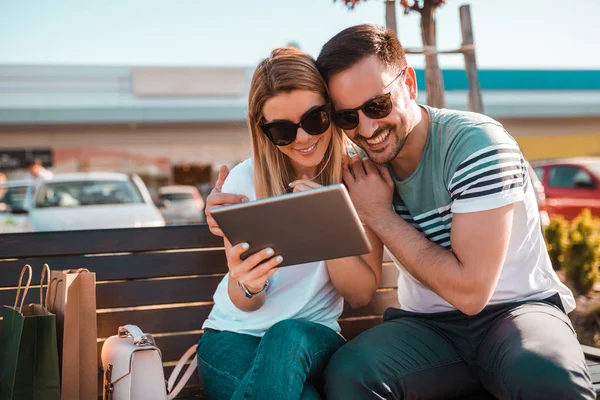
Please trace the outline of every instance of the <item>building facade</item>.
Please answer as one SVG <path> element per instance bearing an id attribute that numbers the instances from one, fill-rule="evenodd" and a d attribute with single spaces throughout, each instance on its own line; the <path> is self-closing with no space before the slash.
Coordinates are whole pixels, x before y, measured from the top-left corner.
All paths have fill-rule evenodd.
<path id="1" fill-rule="evenodd" d="M 40 66 L 2 66 L 0 70 L 0 170 L 13 177 L 19 177 L 26 159 L 42 157 L 54 172 L 97 170 L 112 170 L 138 173 L 153 187 L 173 181 L 174 168 L 185 171 L 197 166 L 212 167 L 214 172 L 222 164 L 233 165 L 251 155 L 250 139 L 246 123 L 247 98 L 252 68 L 85 67 Z M 501 122 L 517 140 L 528 159 L 576 156 L 600 156 L 600 71 L 481 70 L 479 74 L 485 113 Z M 468 110 L 468 86 L 465 72 L 460 70 L 445 70 L 446 107 Z M 417 70 L 417 80 L 425 84 L 423 70 Z M 424 87 L 420 85 L 420 101 L 424 101 Z"/>

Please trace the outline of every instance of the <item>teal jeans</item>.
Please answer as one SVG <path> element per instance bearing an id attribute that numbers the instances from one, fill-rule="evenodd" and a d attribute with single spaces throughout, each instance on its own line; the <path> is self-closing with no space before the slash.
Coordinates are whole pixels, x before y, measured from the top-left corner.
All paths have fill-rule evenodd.
<path id="1" fill-rule="evenodd" d="M 207 397 L 214 400 L 245 399 L 311 400 L 320 399 L 323 388 L 323 373 L 330 358 L 344 343 L 344 339 L 336 332 L 321 324 L 299 320 L 284 320 L 272 326 L 262 338 L 225 331 L 207 330 L 199 342 L 197 356 L 200 379 Z"/>

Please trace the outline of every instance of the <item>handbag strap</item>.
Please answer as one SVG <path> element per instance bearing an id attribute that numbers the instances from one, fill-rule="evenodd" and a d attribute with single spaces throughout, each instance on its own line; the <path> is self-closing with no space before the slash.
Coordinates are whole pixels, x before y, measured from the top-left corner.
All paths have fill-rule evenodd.
<path id="1" fill-rule="evenodd" d="M 24 291 L 18 311 L 22 313 L 22 308 L 30 286 L 32 277 L 32 270 L 31 266 L 27 263 L 22 269 L 19 279 L 18 285 L 17 292 L 13 309 L 16 310 L 22 285 L 22 281 L 26 270 L 28 273 L 28 279 L 26 284 L 24 287 Z"/>
<path id="2" fill-rule="evenodd" d="M 123 326 L 118 327 L 118 337 L 133 337 L 135 345 L 147 345 L 149 344 L 154 345 L 154 341 L 151 335 L 144 334 L 138 326 L 130 324 Z"/>
<path id="3" fill-rule="evenodd" d="M 167 382 L 168 400 L 174 399 L 180 392 L 191 377 L 197 366 L 196 352 L 197 350 L 197 344 L 189 348 L 180 359 L 171 374 Z M 192 361 L 175 387 L 173 387 L 181 371 L 185 365 L 193 356 Z"/>
<path id="4" fill-rule="evenodd" d="M 40 282 L 40 305 L 45 309 L 47 309 L 48 295 L 50 287 L 50 280 L 51 272 L 50 268 L 48 264 L 44 264 L 42 268 Z M 44 286 L 44 279 L 46 276 L 46 292 L 45 303 L 44 300 L 43 292 Z M 47 277 L 46 274 L 46 270 L 47 272 Z"/>

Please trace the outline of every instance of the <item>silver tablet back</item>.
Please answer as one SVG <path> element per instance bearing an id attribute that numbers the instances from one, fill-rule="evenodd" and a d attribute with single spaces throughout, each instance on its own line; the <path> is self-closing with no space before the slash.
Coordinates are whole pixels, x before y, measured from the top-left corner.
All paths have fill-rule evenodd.
<path id="1" fill-rule="evenodd" d="M 216 208 L 211 213 L 222 230 L 233 245 L 247 241 L 250 245 L 249 251 L 244 254 L 244 258 L 268 246 L 275 250 L 275 255 L 283 255 L 283 261 L 280 266 L 288 266 L 323 260 L 366 254 L 371 250 L 371 246 L 345 187 L 338 184 L 298 193 L 288 194 L 252 202 Z"/>

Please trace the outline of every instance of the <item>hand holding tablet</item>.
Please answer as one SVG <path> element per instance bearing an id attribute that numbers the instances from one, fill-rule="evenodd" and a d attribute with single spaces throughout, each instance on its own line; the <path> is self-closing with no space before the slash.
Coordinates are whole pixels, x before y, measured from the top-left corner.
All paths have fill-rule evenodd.
<path id="1" fill-rule="evenodd" d="M 275 255 L 283 255 L 283 261 L 279 267 L 301 264 L 318 261 L 366 254 L 371 251 L 371 246 L 344 185 L 338 184 L 301 192 L 283 195 L 251 202 L 214 208 L 211 212 L 215 220 L 233 246 L 244 241 L 251 246 L 243 256 L 243 259 L 263 249 L 269 247 L 275 250 Z"/>

